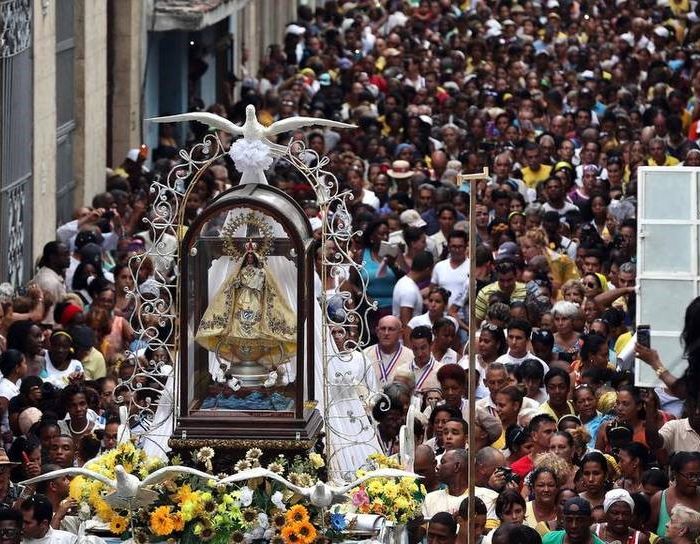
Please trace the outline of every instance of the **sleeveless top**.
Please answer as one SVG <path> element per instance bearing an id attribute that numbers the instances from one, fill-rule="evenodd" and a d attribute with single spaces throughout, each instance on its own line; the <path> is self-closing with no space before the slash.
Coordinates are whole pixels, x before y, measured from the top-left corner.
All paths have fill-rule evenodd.
<path id="1" fill-rule="evenodd" d="M 667 506 L 666 501 L 667 490 L 663 490 L 661 496 L 659 514 L 657 527 L 656 534 L 660 537 L 664 537 L 666 533 L 666 524 L 670 521 L 670 517 Z"/>
<path id="2" fill-rule="evenodd" d="M 638 544 L 640 536 L 640 531 L 634 530 L 634 532 L 628 536 L 628 538 L 625 544 Z M 602 524 L 597 523 L 594 530 L 595 534 L 602 540 L 605 541 L 602 534 Z M 615 541 L 618 542 L 620 541 Z"/>

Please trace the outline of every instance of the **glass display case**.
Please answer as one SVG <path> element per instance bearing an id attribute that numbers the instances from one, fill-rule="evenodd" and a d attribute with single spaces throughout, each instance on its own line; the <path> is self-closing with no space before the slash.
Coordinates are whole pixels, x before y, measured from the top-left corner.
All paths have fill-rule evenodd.
<path id="1" fill-rule="evenodd" d="M 282 191 L 266 185 L 250 184 L 235 187 L 214 199 L 189 227 L 182 240 L 180 253 L 179 374 L 177 419 L 173 439 L 176 444 L 183 440 L 247 440 L 263 438 L 267 440 L 313 440 L 320 429 L 321 418 L 314 406 L 314 282 L 311 227 L 302 209 Z"/>

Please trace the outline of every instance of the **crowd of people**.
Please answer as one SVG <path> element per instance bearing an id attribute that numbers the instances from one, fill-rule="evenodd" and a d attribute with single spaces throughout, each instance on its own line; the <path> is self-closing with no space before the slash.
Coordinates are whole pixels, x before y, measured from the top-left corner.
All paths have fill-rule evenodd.
<path id="1" fill-rule="evenodd" d="M 355 325 L 343 322 L 349 308 L 366 317 L 370 343 L 362 348 L 381 397 L 368 414 L 386 455 L 399 452 L 399 430 L 415 397 L 422 407 L 416 425 L 415 471 L 424 477 L 429 543 L 465 542 L 470 523 L 483 542 L 607 543 L 695 543 L 700 536 L 700 378 L 693 368 L 700 331 L 700 302 L 689 302 L 682 341 L 691 367 L 683 377 L 671 375 L 654 349 L 636 341 L 637 179 L 639 166 L 700 166 L 697 126 L 700 118 L 700 7 L 692 0 L 521 0 L 481 1 L 435 0 L 335 1 L 298 9 L 297 19 L 287 26 L 283 43 L 269 46 L 258 74 L 244 68 L 238 102 L 211 105 L 207 110 L 242 124 L 247 104 L 255 106 L 262 125 L 301 114 L 355 124 L 355 130 L 311 129 L 284 134 L 276 143 L 304 142 L 311 165 L 322 154 L 346 198 L 355 233 L 347 249 L 361 271 L 329 276 L 324 293 L 344 291 L 350 297 L 326 297 L 335 340 L 346 349 L 348 339 L 367 339 Z M 156 176 L 166 177 L 178 163 L 177 148 L 200 141 L 210 128 L 192 122 L 186 142 L 178 141 L 171 125 L 163 124 L 157 149 L 134 149 L 107 176 L 105 188 L 46 244 L 32 279 L 25 287 L 0 285 L 0 429 L 4 448 L 0 453 L 0 512 L 0 540 L 67 540 L 66 514 L 77 506 L 68 497 L 68 480 L 62 477 L 31 490 L 18 485 L 22 480 L 62 467 L 81 466 L 125 436 L 141 440 L 146 427 L 119 411 L 116 399 L 139 408 L 133 352 L 144 366 L 159 370 L 139 379 L 144 391 L 158 391 L 172 370 L 169 350 L 155 346 L 170 339 L 171 326 L 139 311 L 127 290 L 162 301 L 162 282 L 174 278 L 177 237 L 143 221 L 150 217 L 149 188 Z M 185 228 L 211 199 L 235 185 L 241 177 L 225 154 L 207 169 L 185 204 Z M 283 157 L 267 173 L 268 182 L 298 202 L 319 232 L 323 218 L 309 182 Z M 477 351 L 476 428 L 468 428 L 468 342 Z M 651 366 L 660 380 L 657 388 L 635 388 L 632 362 L 636 356 Z M 476 437 L 475 512 L 467 512 L 469 432 Z M 469 281 L 476 282 L 476 338 L 469 339 Z M 476 252 L 468 254 L 470 200 L 476 200 Z M 487 166 L 491 175 L 472 190 L 459 174 L 480 172 Z M 155 258 L 132 259 L 150 250 L 157 239 L 161 250 Z M 136 332 L 147 327 L 154 342 L 147 346 Z M 337 250 L 329 243 L 318 248 L 319 255 Z M 470 278 L 470 259 L 475 259 L 476 277 Z M 217 133 L 226 145 L 231 135 Z"/>

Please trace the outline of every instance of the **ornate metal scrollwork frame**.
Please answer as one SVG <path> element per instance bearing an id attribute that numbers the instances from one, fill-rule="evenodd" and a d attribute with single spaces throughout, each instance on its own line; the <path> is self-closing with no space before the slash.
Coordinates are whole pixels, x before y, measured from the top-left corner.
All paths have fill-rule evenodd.
<path id="1" fill-rule="evenodd" d="M 321 239 L 322 255 L 320 275 L 322 287 L 332 278 L 343 280 L 354 270 L 361 283 L 360 300 L 353 301 L 352 294 L 338 287 L 330 294 L 323 288 L 319 298 L 322 324 L 323 380 L 323 412 L 326 437 L 334 437 L 326 441 L 329 476 L 336 479 L 349 476 L 333 470 L 334 459 L 342 450 L 367 442 L 358 435 L 369 432 L 376 433 L 369 417 L 371 399 L 369 394 L 359 397 L 362 409 L 346 411 L 341 417 L 357 424 L 357 433 L 349 433 L 331 423 L 331 413 L 337 400 L 328 393 L 329 387 L 341 385 L 362 390 L 367 391 L 366 378 L 374 370 L 363 354 L 364 367 L 359 371 L 329 375 L 329 361 L 335 356 L 348 363 L 368 341 L 367 314 L 374 306 L 367 296 L 367 279 L 363 272 L 363 263 L 354 261 L 351 249 L 352 238 L 362 234 L 352 229 L 352 218 L 345 203 L 353 194 L 339 189 L 335 176 L 328 170 L 329 160 L 306 148 L 302 141 L 292 141 L 283 156 L 313 188 L 323 217 Z M 167 239 L 172 236 L 179 241 L 184 223 L 185 206 L 190 193 L 200 178 L 213 163 L 227 154 L 227 148 L 217 134 L 210 134 L 189 150 L 180 150 L 179 156 L 183 163 L 174 166 L 165 178 L 156 180 L 150 187 L 152 205 L 145 223 L 154 243 L 145 253 L 131 257 L 131 267 L 135 288 L 126 294 L 134 300 L 137 319 L 136 333 L 142 346 L 167 349 L 174 366 L 178 364 L 179 321 L 176 314 L 176 297 L 180 287 L 177 274 L 181 257 L 178 246 L 173 250 Z M 136 365 L 134 375 L 120 384 L 122 394 L 117 395 L 117 402 L 129 405 L 129 416 L 148 430 L 147 439 L 157 441 L 157 436 L 169 438 L 178 400 L 172 391 L 179 391 L 179 372 L 173 371 L 167 384 L 163 384 L 163 365 L 129 353 Z M 148 258 L 173 260 L 176 276 L 164 277 L 159 274 L 141 285 L 137 283 L 139 272 Z M 357 340 L 347 337 L 338 350 L 331 349 L 332 341 L 328 335 L 331 327 L 341 327 L 345 330 L 355 329 Z M 328 313 L 329 297 L 341 297 L 343 320 L 330 320 Z M 170 330 L 165 338 L 157 338 L 158 327 Z"/>

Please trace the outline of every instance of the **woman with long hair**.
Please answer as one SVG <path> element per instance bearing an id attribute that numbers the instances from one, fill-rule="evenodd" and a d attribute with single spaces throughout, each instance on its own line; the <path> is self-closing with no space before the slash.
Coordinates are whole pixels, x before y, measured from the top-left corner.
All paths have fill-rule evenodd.
<path id="1" fill-rule="evenodd" d="M 608 488 L 608 478 L 609 470 L 608 463 L 604 455 L 598 451 L 594 451 L 585 455 L 581 461 L 581 473 L 585 490 L 579 495 L 584 499 L 588 500 L 592 508 L 594 508 L 602 505 Z"/>

